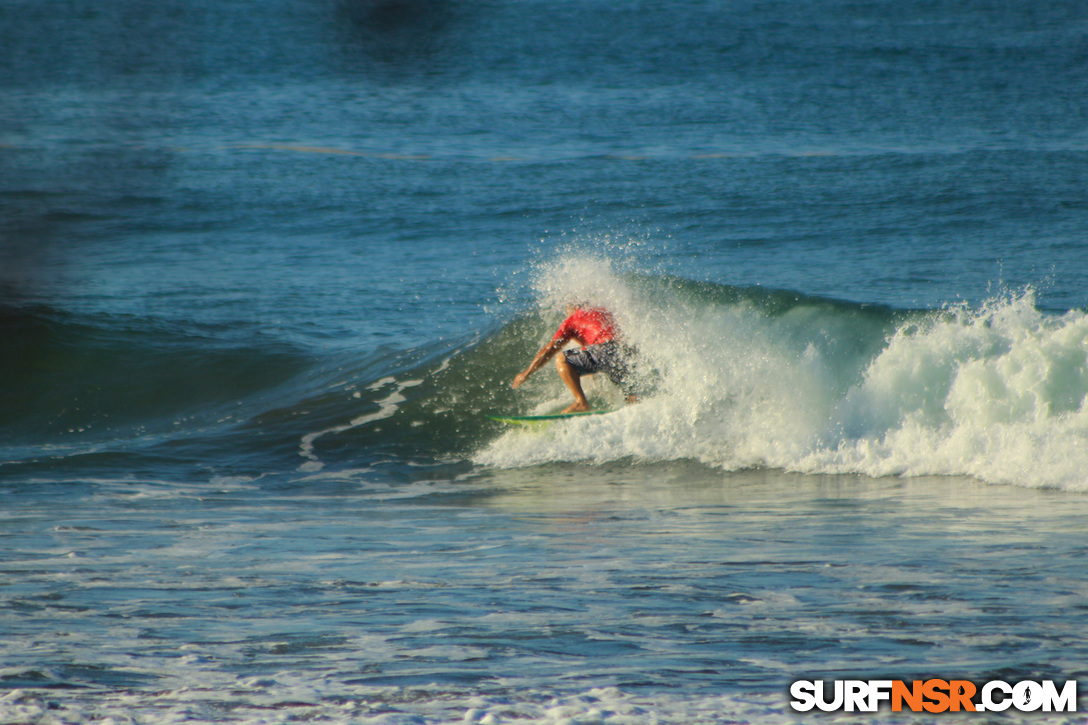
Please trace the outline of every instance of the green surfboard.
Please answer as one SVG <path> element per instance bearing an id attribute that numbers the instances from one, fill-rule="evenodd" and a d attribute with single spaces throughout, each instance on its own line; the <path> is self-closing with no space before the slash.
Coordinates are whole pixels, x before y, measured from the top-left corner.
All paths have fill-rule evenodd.
<path id="1" fill-rule="evenodd" d="M 487 416 L 489 419 L 510 425 L 527 426 L 531 427 L 545 425 L 557 421 L 585 416 L 600 415 L 615 412 L 612 410 L 593 410 L 589 411 L 572 413 L 560 413 L 540 415 L 516 416 L 501 416 L 491 415 Z"/>

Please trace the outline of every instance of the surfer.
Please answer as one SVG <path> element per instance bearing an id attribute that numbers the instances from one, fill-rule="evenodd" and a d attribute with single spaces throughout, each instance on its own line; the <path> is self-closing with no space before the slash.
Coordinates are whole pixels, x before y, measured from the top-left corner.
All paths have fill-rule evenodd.
<path id="1" fill-rule="evenodd" d="M 638 401 L 632 384 L 629 362 L 634 350 L 623 343 L 621 333 L 611 313 L 603 308 L 584 305 L 567 305 L 567 316 L 549 343 L 540 349 L 529 366 L 514 378 L 512 387 L 517 388 L 555 356 L 559 376 L 574 396 L 576 402 L 561 412 L 570 413 L 589 411 L 591 407 L 581 386 L 581 376 L 602 372 L 623 389 L 629 403 Z M 582 348 L 563 351 L 562 355 L 556 355 L 571 339 L 580 344 Z"/>

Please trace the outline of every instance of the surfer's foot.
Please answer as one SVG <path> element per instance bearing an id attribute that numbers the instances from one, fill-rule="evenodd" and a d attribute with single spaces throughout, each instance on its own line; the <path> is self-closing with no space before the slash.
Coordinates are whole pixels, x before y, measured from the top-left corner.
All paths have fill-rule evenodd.
<path id="1" fill-rule="evenodd" d="M 564 414 L 586 412 L 590 410 L 591 406 L 587 403 L 576 402 L 561 412 Z"/>

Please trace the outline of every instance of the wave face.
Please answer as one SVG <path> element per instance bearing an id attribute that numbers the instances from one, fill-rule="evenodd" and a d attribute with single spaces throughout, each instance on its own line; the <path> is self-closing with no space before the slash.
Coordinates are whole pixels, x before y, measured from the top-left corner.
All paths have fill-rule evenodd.
<path id="1" fill-rule="evenodd" d="M 541 270 L 536 288 L 543 309 L 556 308 L 566 297 L 589 297 L 612 307 L 642 354 L 641 373 L 655 390 L 641 403 L 608 416 L 574 420 L 529 435 L 511 430 L 476 453 L 476 461 L 505 468 L 554 461 L 655 461 L 690 459 L 728 470 L 767 466 L 808 473 L 860 473 L 874 476 L 966 475 L 994 483 L 1088 491 L 1088 315 L 1078 310 L 1055 316 L 1038 311 L 1031 291 L 996 299 L 978 308 L 960 306 L 934 311 L 905 311 L 808 298 L 793 293 L 726 287 L 667 278 L 623 275 L 605 260 L 581 258 Z M 557 381 L 539 385 L 534 405 L 541 410 L 565 400 Z M 595 389 L 606 405 L 619 403 L 604 383 Z"/>
<path id="2" fill-rule="evenodd" d="M 219 433 L 269 406 L 278 389 L 298 377 L 309 363 L 307 355 L 289 346 L 212 327 L 202 330 L 127 316 L 102 315 L 81 317 L 46 307 L 0 307 L 0 332 L 8 342 L 0 352 L 0 374 L 5 382 L 0 394 L 0 431 L 5 445 L 0 449 L 0 463 L 41 463 L 44 469 L 61 460 L 91 454 L 114 454 L 174 446 L 179 440 Z M 179 458 L 201 457 L 206 451 L 177 454 Z M 153 455 L 165 462 L 170 456 L 161 449 Z"/>

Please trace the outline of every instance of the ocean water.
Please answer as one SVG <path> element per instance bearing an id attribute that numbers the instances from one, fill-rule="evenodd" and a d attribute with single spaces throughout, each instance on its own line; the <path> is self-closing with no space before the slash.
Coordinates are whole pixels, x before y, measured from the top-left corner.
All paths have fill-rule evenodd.
<path id="1" fill-rule="evenodd" d="M 506 723 L 1085 722 L 1081 713 L 802 715 L 789 708 L 789 683 L 799 679 L 1088 680 L 1088 15 L 1083 0 L 666 0 L 264 0 L 0 0 L 0 723 Z M 608 381 L 588 380 L 590 400 L 618 411 L 530 430 L 508 428 L 486 416 L 560 409 L 569 397 L 549 366 L 516 391 L 508 385 L 559 323 L 571 296 L 609 305 L 638 354 L 642 402 L 627 407 Z"/>

